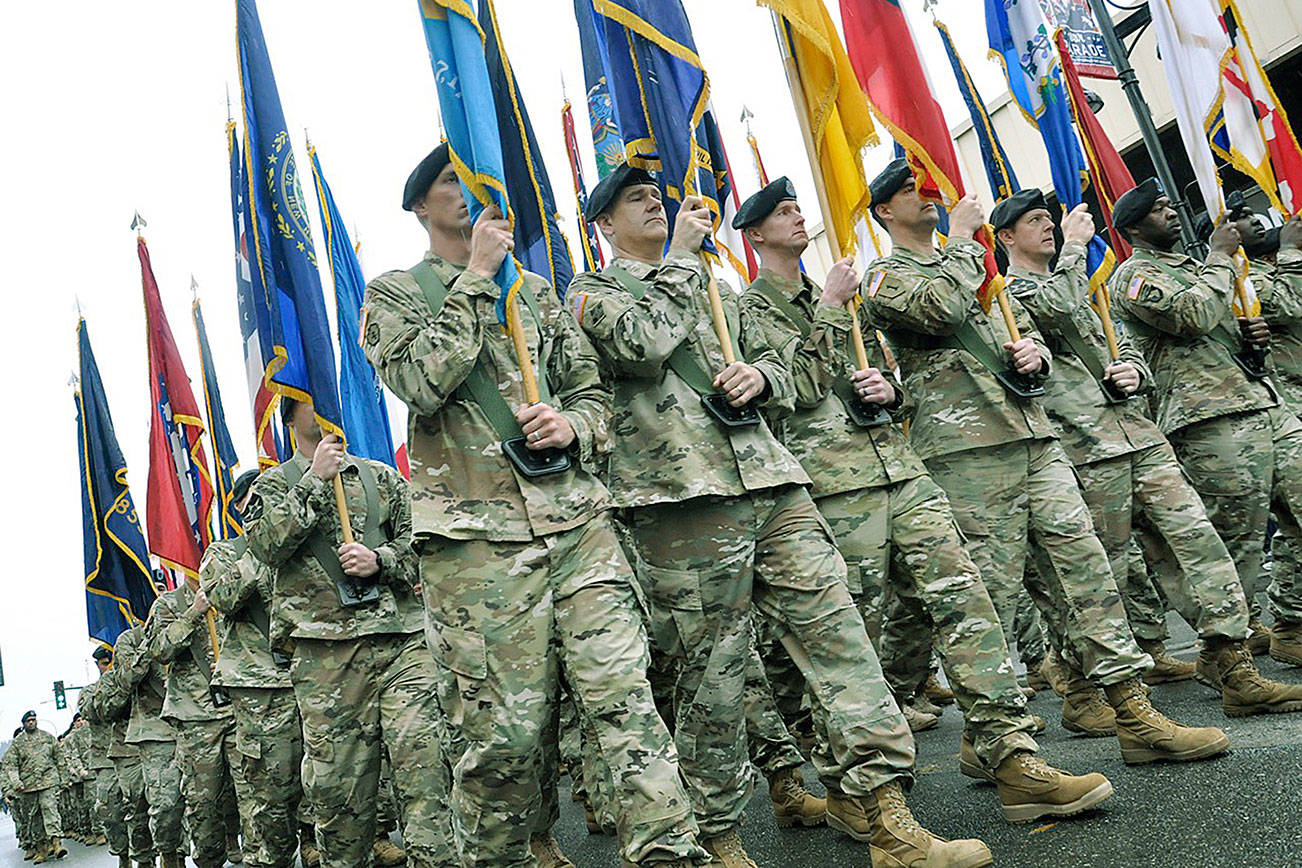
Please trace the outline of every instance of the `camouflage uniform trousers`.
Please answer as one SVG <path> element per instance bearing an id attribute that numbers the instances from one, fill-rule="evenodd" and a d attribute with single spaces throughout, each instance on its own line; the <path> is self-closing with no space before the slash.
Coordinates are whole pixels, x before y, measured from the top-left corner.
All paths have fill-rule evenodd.
<path id="1" fill-rule="evenodd" d="M 400 807 L 396 796 L 391 765 L 386 751 L 382 751 L 380 780 L 378 788 L 377 803 L 377 839 L 386 837 L 393 831 L 399 827 L 401 819 Z"/>
<path id="2" fill-rule="evenodd" d="M 1302 582 L 1299 582 L 1298 571 L 1302 567 L 1297 550 L 1299 542 L 1290 540 L 1277 531 L 1272 542 L 1273 557 L 1272 580 L 1268 590 L 1271 611 L 1278 623 L 1286 622 L 1295 623 L 1302 622 Z"/>
<path id="3" fill-rule="evenodd" d="M 979 569 L 1006 634 L 1012 629 L 1022 588 L 1028 588 L 1041 612 L 1061 619 L 1060 631 L 1081 663 L 1081 671 L 1097 684 L 1108 685 L 1139 677 L 1152 666 L 1152 659 L 1135 645 L 1105 551 L 1095 532 L 1090 513 L 1081 495 L 1073 470 L 1057 440 L 1024 440 L 933 457 L 925 461 L 932 478 L 948 495 L 957 523 L 967 542 L 968 551 Z M 1029 546 L 1034 546 L 1038 561 L 1034 573 L 1025 569 Z"/>
<path id="4" fill-rule="evenodd" d="M 1233 559 L 1253 618 L 1259 617 L 1260 607 L 1255 595 L 1261 588 L 1262 540 L 1272 511 L 1288 548 L 1302 544 L 1302 425 L 1286 405 L 1260 410 L 1223 416 L 1190 425 L 1171 434 L 1169 438 L 1182 467 L 1201 497 L 1207 513 Z M 1278 613 L 1302 612 L 1302 585 L 1286 566 L 1275 574 L 1271 593 L 1272 607 Z"/>
<path id="5" fill-rule="evenodd" d="M 448 815 L 449 773 L 442 747 L 444 719 L 436 697 L 441 675 L 419 634 L 370 635 L 346 641 L 297 639 L 290 671 L 295 698 L 302 717 L 306 757 L 303 763 L 304 797 L 310 801 L 323 868 L 351 868 L 371 865 L 382 749 L 388 749 L 405 822 L 403 833 L 411 866 L 451 868 L 460 865 Z"/>
<path id="6" fill-rule="evenodd" d="M 804 761 L 797 742 L 786 725 L 775 698 L 774 692 L 766 672 L 766 663 L 762 657 L 757 639 L 757 630 L 753 627 L 743 689 L 748 754 L 751 764 L 768 778 L 782 771 L 801 766 Z M 775 656 L 790 659 L 779 647 Z M 797 669 L 794 674 L 804 683 Z"/>
<path id="7" fill-rule="evenodd" d="M 151 863 L 157 855 L 150 826 L 149 804 L 146 795 L 142 760 L 139 756 L 114 758 L 115 771 L 121 797 L 123 822 L 126 828 L 130 855 L 134 862 Z"/>
<path id="8" fill-rule="evenodd" d="M 1035 751 L 1034 726 L 1017 683 L 1002 628 L 980 572 L 964 547 L 946 494 L 930 477 L 922 476 L 897 483 L 820 498 L 817 504 L 834 531 L 838 546 L 849 563 L 858 565 L 865 589 L 872 583 L 887 588 L 911 613 L 905 622 L 916 625 L 915 634 L 928 646 L 911 651 L 912 659 L 922 661 L 898 695 L 913 696 L 926 680 L 932 639 L 965 720 L 965 729 L 979 758 L 992 768 L 1017 751 Z"/>
<path id="9" fill-rule="evenodd" d="M 173 741 L 146 741 L 138 744 L 143 775 L 145 795 L 148 806 L 149 829 L 156 852 L 160 855 L 187 853 L 188 849 L 184 840 L 182 825 L 184 810 L 181 788 L 181 772 L 177 757 L 177 744 Z"/>
<path id="10" fill-rule="evenodd" d="M 22 794 L 25 798 L 28 821 L 33 840 L 44 842 L 51 838 L 60 837 L 64 834 L 63 822 L 58 805 L 61 787 L 55 786 Z"/>
<path id="11" fill-rule="evenodd" d="M 424 545 L 420 570 L 428 621 L 428 637 L 436 657 L 456 675 L 457 695 L 447 711 L 466 746 L 457 764 L 453 809 L 467 865 L 534 866 L 527 840 L 543 813 L 544 750 L 553 750 L 562 668 L 582 719 L 592 724 L 595 745 L 613 781 L 622 858 L 635 864 L 701 856 L 689 802 L 680 782 L 673 744 L 657 712 L 647 678 L 647 642 L 629 566 L 608 517 L 603 515 L 574 528 L 525 543 L 431 538 Z"/>
<path id="12" fill-rule="evenodd" d="M 83 783 L 77 781 L 66 787 L 59 787 L 57 798 L 58 808 L 64 835 L 70 837 L 76 837 L 84 835 L 87 830 L 86 818 L 83 814 L 80 796 Z"/>
<path id="13" fill-rule="evenodd" d="M 113 768 L 98 769 L 91 792 L 93 817 L 98 821 L 99 829 L 107 839 L 110 853 L 114 855 L 129 855 L 130 851 L 129 838 L 126 821 L 125 806 L 117 770 Z"/>
<path id="14" fill-rule="evenodd" d="M 1164 569 L 1174 574 L 1180 567 L 1172 560 L 1175 556 L 1170 547 L 1160 543 L 1136 527 L 1128 549 L 1127 568 L 1122 579 L 1117 579 L 1132 632 L 1139 639 L 1165 642 L 1169 637 L 1165 614 L 1167 607 L 1166 599 L 1152 577 Z M 1086 492 L 1087 503 L 1091 499 Z"/>
<path id="15" fill-rule="evenodd" d="M 299 841 L 298 811 L 302 798 L 301 768 L 303 755 L 302 725 L 292 688 L 228 687 L 234 713 L 236 754 L 232 758 L 232 766 L 239 765 L 240 773 L 232 775 L 241 809 L 244 850 L 247 864 L 259 868 L 289 868 L 294 865 Z"/>
<path id="16" fill-rule="evenodd" d="M 13 819 L 15 826 L 16 838 L 20 847 L 25 850 L 32 850 L 44 847 L 45 843 L 43 831 L 34 827 L 39 811 L 38 801 L 34 793 L 15 792 L 11 794 Z"/>
<path id="17" fill-rule="evenodd" d="M 1154 576 L 1178 613 L 1204 637 L 1214 636 L 1241 639 L 1247 637 L 1247 605 L 1233 561 L 1209 520 L 1195 491 L 1185 478 L 1170 446 L 1162 443 L 1120 456 L 1079 466 L 1077 474 L 1099 538 L 1107 551 L 1114 578 L 1121 590 L 1129 586 L 1132 528 L 1137 528 L 1145 546 L 1168 553 L 1162 560 L 1175 568 L 1158 570 Z M 1257 538 L 1258 558 L 1262 538 Z M 1146 572 L 1137 579 L 1147 582 Z"/>
<path id="18" fill-rule="evenodd" d="M 734 497 L 704 497 L 629 510 L 627 526 L 643 567 L 639 571 L 653 624 L 653 642 L 682 661 L 675 692 L 675 735 L 694 812 L 705 836 L 716 836 L 737 826 L 751 791 L 743 697 L 751 642 L 751 605 L 773 624 L 784 646 L 810 685 L 816 721 L 828 737 L 828 751 L 814 761 L 825 787 L 859 797 L 894 779 L 910 787 L 915 744 L 884 680 L 876 654 L 845 583 L 845 564 L 834 544 L 830 530 L 803 487 L 786 485 Z"/>
<path id="19" fill-rule="evenodd" d="M 195 861 L 201 866 L 224 864 L 226 852 L 227 820 L 223 795 L 233 773 L 238 773 L 240 764 L 236 749 L 233 718 L 206 721 L 176 721 L 176 759 L 181 771 L 181 790 L 185 805 L 185 824 L 191 841 Z"/>
<path id="20" fill-rule="evenodd" d="M 1014 621 L 1014 633 L 1016 637 L 1016 647 L 1019 658 L 1028 670 L 1039 666 L 1046 654 L 1046 643 L 1044 623 L 1039 611 L 1029 593 L 1024 591 L 1019 598 Z M 1033 565 L 1028 564 L 1027 569 L 1034 569 Z"/>

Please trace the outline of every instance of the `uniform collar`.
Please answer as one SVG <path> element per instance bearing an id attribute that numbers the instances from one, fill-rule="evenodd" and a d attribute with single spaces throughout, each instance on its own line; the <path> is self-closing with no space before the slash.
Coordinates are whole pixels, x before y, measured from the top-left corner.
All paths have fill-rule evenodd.
<path id="1" fill-rule="evenodd" d="M 611 267 L 617 266 L 640 280 L 645 280 L 661 268 L 659 263 L 653 265 L 646 262 L 625 257 L 616 257 L 611 263 Z"/>
<path id="2" fill-rule="evenodd" d="M 941 260 L 941 251 L 933 247 L 932 252 L 925 254 L 919 253 L 909 248 L 898 246 L 893 248 L 890 256 L 904 259 L 922 265 L 932 265 L 939 264 Z"/>
<path id="3" fill-rule="evenodd" d="M 784 296 L 790 300 L 797 300 L 802 293 L 812 298 L 815 287 L 812 280 L 806 275 L 802 273 L 799 279 L 795 281 L 782 276 L 767 268 L 760 268 L 756 279 L 766 281 L 781 291 Z"/>

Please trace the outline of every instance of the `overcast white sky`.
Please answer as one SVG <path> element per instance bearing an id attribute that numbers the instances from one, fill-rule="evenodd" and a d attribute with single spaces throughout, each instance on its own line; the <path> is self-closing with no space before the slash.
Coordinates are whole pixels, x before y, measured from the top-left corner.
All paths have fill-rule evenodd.
<path id="1" fill-rule="evenodd" d="M 84 684 L 91 674 L 85 619 L 76 436 L 69 374 L 75 370 L 77 299 L 88 322 L 138 509 L 144 510 L 149 409 L 140 279 L 130 218 L 139 209 L 165 306 L 197 395 L 201 390 L 190 308 L 190 274 L 198 281 L 231 433 L 246 468 L 255 457 L 236 315 L 225 125 L 227 87 L 238 104 L 234 3 L 185 3 L 138 0 L 131 3 L 7 3 L 0 28 L 0 110 L 6 119 L 0 233 L 10 290 L 10 326 L 3 347 L 5 425 L 0 439 L 7 472 L 3 522 L 11 531 L 9 565 L 0 578 L 0 645 L 6 682 L 0 689 L 0 732 L 29 707 L 36 707 L 45 727 L 62 729 L 71 713 L 54 712 L 51 681 Z M 336 0 L 261 0 L 260 13 L 290 131 L 295 136 L 302 179 L 311 184 L 302 134 L 309 131 L 349 228 L 361 242 L 365 276 L 417 262 L 425 246 L 419 224 L 399 207 L 403 182 L 413 165 L 438 141 L 435 91 L 415 2 L 362 3 Z M 807 162 L 781 68 L 768 11 L 747 0 L 685 0 L 742 197 L 757 189 L 739 116 L 744 103 L 755 113 L 753 125 L 771 175 L 790 174 L 808 212 L 816 210 Z M 572 0 L 497 0 L 499 20 L 563 215 L 570 215 L 572 195 L 559 118 L 563 73 L 592 184 L 591 150 Z M 1002 74 L 987 58 L 981 6 L 973 0 L 941 0 L 937 7 L 987 100 L 1004 91 Z M 920 0 L 905 0 L 950 123 L 965 116 L 962 104 Z M 864 156 L 870 175 L 890 158 L 889 144 Z M 572 220 L 563 229 L 577 242 Z"/>

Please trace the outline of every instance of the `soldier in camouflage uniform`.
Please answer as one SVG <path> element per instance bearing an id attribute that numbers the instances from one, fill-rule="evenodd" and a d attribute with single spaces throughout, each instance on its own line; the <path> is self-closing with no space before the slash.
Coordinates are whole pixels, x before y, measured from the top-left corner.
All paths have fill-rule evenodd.
<path id="1" fill-rule="evenodd" d="M 1250 274 L 1262 305 L 1262 314 L 1271 327 L 1271 357 L 1274 373 L 1273 380 L 1295 414 L 1302 414 L 1302 220 L 1295 219 L 1265 233 L 1246 207 L 1235 222 L 1242 235 L 1245 250 L 1250 258 Z M 1268 593 L 1275 623 L 1271 631 L 1256 623 L 1250 643 L 1260 636 L 1266 648 L 1254 647 L 1257 654 L 1267 650 L 1275 660 L 1302 667 L 1302 581 L 1299 577 L 1302 555 L 1285 535 L 1277 533 L 1272 544 L 1273 561 L 1272 580 Z"/>
<path id="2" fill-rule="evenodd" d="M 210 687 L 216 662 L 206 622 L 211 606 L 202 589 L 196 589 L 197 579 L 188 579 L 154 601 L 147 623 L 146 640 L 153 659 L 167 669 L 166 693 L 161 716 L 174 725 L 176 740 L 176 760 L 181 772 L 181 787 L 185 805 L 185 822 L 198 868 L 218 868 L 226 862 L 227 834 L 223 795 L 232 772 L 239 773 L 235 747 L 233 713 L 229 705 L 216 707 Z"/>
<path id="3" fill-rule="evenodd" d="M 1123 400 L 1148 389 L 1152 377 L 1143 357 L 1124 332 L 1118 332 L 1119 358 L 1112 361 L 1100 319 L 1090 307 L 1085 247 L 1094 236 L 1094 222 L 1083 204 L 1063 218 L 1064 245 L 1052 274 L 1048 265 L 1055 252 L 1053 220 L 1038 189 L 1019 193 L 997 205 L 991 220 L 1010 255 L 1009 289 L 1031 314 L 1042 334 L 1055 344 L 1055 375 L 1047 382 L 1044 406 L 1061 433 L 1065 450 L 1075 466 L 1083 494 L 1119 585 L 1127 583 L 1133 527 L 1153 539 L 1152 545 L 1169 551 L 1176 570 L 1158 572 L 1166 595 L 1200 635 L 1208 658 L 1240 660 L 1221 677 L 1224 710 L 1232 716 L 1279 711 L 1302 698 L 1302 690 L 1269 681 L 1257 672 L 1245 644 L 1248 633 L 1248 607 L 1233 561 L 1158 428 L 1144 415 L 1137 400 Z M 1169 679 L 1192 676 L 1193 665 L 1160 664 L 1166 652 L 1160 643 L 1139 642 Z M 1064 706 L 1064 722 L 1077 691 L 1071 690 Z M 1074 683 L 1087 684 L 1077 672 Z"/>
<path id="4" fill-rule="evenodd" d="M 166 686 L 166 670 L 148 652 L 144 625 L 136 625 L 121 634 L 115 647 L 114 692 L 125 690 L 130 696 L 131 715 L 127 725 L 125 743 L 139 749 L 143 792 L 146 803 L 152 851 L 156 852 L 162 863 L 161 868 L 183 868 L 186 849 L 182 825 L 184 809 L 181 792 L 181 772 L 176 759 L 176 735 L 172 724 L 162 717 Z M 136 836 L 132 833 L 132 859 L 151 862 L 153 855 L 143 857 L 136 850 Z M 122 778 L 125 794 L 129 780 Z"/>
<path id="5" fill-rule="evenodd" d="M 694 811 L 713 855 L 726 866 L 751 866 L 736 830 L 750 791 L 743 698 L 752 627 L 751 603 L 773 626 L 809 683 L 829 750 L 815 752 L 815 764 L 828 792 L 827 823 L 869 844 L 873 859 L 945 865 L 989 865 L 989 851 L 979 840 L 945 842 L 914 822 L 902 795 L 912 780 L 914 745 L 906 724 L 884 681 L 879 663 L 845 583 L 846 566 L 806 489 L 809 478 L 756 414 L 739 428 L 726 421 L 747 407 L 783 414 L 792 411 L 796 394 L 789 370 L 730 292 L 722 300 L 737 361 L 728 365 L 707 305 L 707 275 L 697 252 L 711 229 L 710 213 L 699 198 L 687 196 L 677 214 L 671 244 L 659 187 L 647 172 L 624 165 L 594 188 L 585 212 L 613 245 L 616 256 L 604 272 L 578 275 L 567 294 L 572 313 L 597 348 L 615 393 L 614 444 L 607 477 L 641 564 L 637 574 L 649 604 L 655 643 L 682 661 L 675 694 L 675 734 Z"/>
<path id="6" fill-rule="evenodd" d="M 1117 268 L 1109 282 L 1113 302 L 1154 370 L 1156 423 L 1169 438 L 1184 470 L 1202 498 L 1209 517 L 1233 556 L 1244 591 L 1250 601 L 1259 581 L 1263 533 L 1272 510 L 1289 547 L 1302 541 L 1302 426 L 1267 374 L 1253 372 L 1255 365 L 1237 361 L 1242 354 L 1269 341 L 1270 329 L 1261 316 L 1236 320 L 1231 303 L 1235 290 L 1236 266 L 1231 257 L 1241 241 L 1234 223 L 1225 222 L 1213 229 L 1207 261 L 1201 265 L 1173 250 L 1179 238 L 1179 216 L 1151 178 L 1118 199 L 1113 220 L 1134 243 L 1135 254 Z M 1302 710 L 1302 686 L 1267 682 L 1258 676 L 1243 642 L 1205 642 L 1198 660 L 1199 679 L 1223 688 L 1223 704 L 1228 714 Z M 1280 575 L 1286 585 L 1293 577 Z"/>
<path id="7" fill-rule="evenodd" d="M 102 645 L 94 650 L 93 657 L 100 674 L 100 679 L 83 689 L 79 698 L 78 711 L 88 723 L 90 747 L 88 765 L 95 774 L 88 786 L 93 821 L 92 832 L 98 832 L 105 840 L 111 853 L 119 858 L 120 868 L 130 868 L 129 840 L 125 818 L 125 807 L 118 775 L 111 752 L 114 745 L 114 728 L 112 719 L 101 716 L 95 693 L 108 686 L 105 677 L 112 667 L 112 650 Z"/>
<path id="8" fill-rule="evenodd" d="M 230 761 L 241 772 L 233 776 L 240 807 L 246 861 L 261 868 L 290 868 L 300 845 L 298 812 L 302 797 L 302 725 L 287 666 L 277 664 L 269 640 L 273 572 L 259 562 L 249 550 L 247 536 L 212 542 L 200 566 L 200 585 L 214 607 L 222 612 L 221 652 L 212 681 L 229 693 L 234 713 L 235 754 Z M 232 504 L 244 513 L 250 489 L 259 472 L 252 470 L 241 475 L 232 486 Z M 312 860 L 316 842 L 309 836 L 301 840 L 305 863 Z M 253 520 L 245 518 L 245 533 Z"/>
<path id="9" fill-rule="evenodd" d="M 132 711 L 134 690 L 129 681 L 130 674 L 125 667 L 117 663 L 117 647 L 130 648 L 131 640 L 124 642 L 123 637 L 130 633 L 130 629 L 119 636 L 113 650 L 115 664 L 102 674 L 90 701 L 89 710 L 93 721 L 107 722 L 111 727 L 108 755 L 113 762 L 122 808 L 122 822 L 126 829 L 129 855 L 137 864 L 154 865 L 155 853 L 149 822 L 149 810 L 145 794 L 143 768 L 139 746 L 125 742 Z M 126 868 L 125 859 L 119 854 L 120 868 Z M 102 798 L 110 799 L 111 793 L 103 793 Z"/>
<path id="10" fill-rule="evenodd" d="M 371 865 L 376 834 L 376 805 L 382 748 L 388 747 L 405 822 L 404 836 L 413 866 L 456 866 L 457 853 L 447 812 L 449 774 L 441 746 L 444 719 L 436 698 L 440 674 L 421 637 L 421 609 L 416 599 L 417 563 L 412 547 L 410 501 L 406 480 L 386 464 L 347 455 L 337 435 L 323 436 L 312 403 L 283 398 L 282 417 L 296 435 L 298 450 L 283 465 L 264 471 L 255 484 L 247 513 L 253 524 L 246 536 L 255 559 L 274 569 L 270 634 L 271 648 L 291 652 L 290 678 L 305 730 L 304 794 L 311 804 L 323 866 L 334 868 Z M 356 541 L 345 544 L 331 481 L 339 476 Z"/>
<path id="11" fill-rule="evenodd" d="M 376 277 L 367 288 L 362 339 L 366 353 L 384 382 L 409 405 L 415 529 L 422 543 L 421 574 L 430 646 L 458 681 L 448 712 L 467 745 L 457 765 L 453 804 L 468 863 L 508 866 L 570 865 L 549 833 L 535 828 L 543 811 L 540 742 L 554 742 L 562 665 L 581 716 L 592 724 L 604 763 L 612 774 L 621 855 L 626 863 L 688 865 L 702 857 L 688 800 L 679 781 L 673 745 L 656 712 L 647 678 L 647 646 L 629 568 L 609 518 L 610 496 L 592 471 L 609 444 L 609 390 L 601 385 L 594 353 L 542 277 L 526 272 L 518 306 L 543 401 L 527 406 L 515 353 L 494 312 L 499 293 L 492 279 L 512 245 L 509 226 L 490 208 L 472 226 L 445 144 L 424 159 L 409 178 L 402 201 L 428 231 L 430 250 L 415 268 Z M 498 442 L 521 434 L 531 453 L 565 452 L 571 464 L 563 472 L 530 478 L 508 459 Z"/>
<path id="12" fill-rule="evenodd" d="M 1015 342 L 1002 317 L 984 312 L 977 294 L 985 279 L 985 248 L 971 238 L 985 223 L 977 197 L 964 197 L 950 212 L 950 239 L 943 251 L 935 249 L 936 205 L 919 196 L 909 164 L 898 158 L 871 183 L 873 217 L 892 235 L 893 253 L 875 262 L 863 279 L 868 315 L 891 338 L 917 406 L 910 437 L 932 477 L 945 491 L 1006 631 L 1012 626 L 1031 538 L 1046 555 L 1029 588 L 1048 617 L 1057 617 L 1085 675 L 1103 688 L 1116 713 L 1116 728 L 1124 762 L 1194 761 L 1225 751 L 1230 740 L 1219 728 L 1183 728 L 1152 708 L 1142 677 L 1153 662 L 1133 641 L 1108 560 L 1065 454 L 1038 399 L 1016 396 L 1000 379 L 1009 365 L 1024 380 L 1048 374 L 1049 354 L 1023 307 L 1010 299 L 1021 337 Z"/>
<path id="13" fill-rule="evenodd" d="M 33 824 L 29 831 L 34 851 L 41 851 L 32 861 L 43 862 L 47 857 L 63 858 L 68 852 L 61 844 L 62 822 L 57 803 L 58 791 L 71 784 L 71 773 L 62 747 L 54 736 L 38 728 L 35 711 L 27 711 L 22 718 L 23 729 L 14 738 L 0 762 L 0 787 L 8 794 L 22 794 L 29 816 L 35 817 L 38 810 L 41 825 Z"/>
<path id="14" fill-rule="evenodd" d="M 31 806 L 36 799 L 20 791 L 10 791 L 7 782 L 11 777 L 9 766 L 16 767 L 17 759 L 16 755 L 7 761 L 0 755 L 0 794 L 3 798 L 5 806 L 9 808 L 15 829 L 15 837 L 19 847 L 23 850 L 25 861 L 30 861 L 39 855 L 44 862 L 48 857 L 46 846 L 35 841 L 32 827 Z M 14 739 L 24 730 L 21 725 L 13 733 Z"/>
<path id="15" fill-rule="evenodd" d="M 94 774 L 90 768 L 89 729 L 79 713 L 75 713 L 69 729 L 60 740 L 70 772 L 70 784 L 60 792 L 60 815 L 63 821 L 65 835 L 88 845 L 96 845 L 99 835 L 91 833 L 91 817 L 86 798 L 87 791 L 93 791 Z"/>
<path id="16" fill-rule="evenodd" d="M 781 177 L 744 202 L 734 220 L 759 255 L 762 268 L 741 302 L 768 344 L 776 348 L 794 378 L 796 412 L 774 424 L 777 434 L 810 475 L 816 505 L 832 527 L 838 547 L 866 586 L 888 588 L 908 606 L 923 635 L 932 635 L 965 718 L 964 749 L 997 785 L 1005 818 L 1014 822 L 1080 813 L 1111 796 L 1112 785 L 1099 773 L 1076 777 L 1053 769 L 1035 757 L 1034 724 L 1016 681 L 998 617 L 977 568 L 962 546 L 945 494 L 932 480 L 895 421 L 913 409 L 907 394 L 877 367 L 860 368 L 852 349 L 853 318 L 844 305 L 854 297 L 858 281 L 849 257 L 833 264 L 823 290 L 799 270 L 800 257 L 809 241 L 791 182 Z M 860 324 L 862 340 L 881 356 L 873 330 Z"/>

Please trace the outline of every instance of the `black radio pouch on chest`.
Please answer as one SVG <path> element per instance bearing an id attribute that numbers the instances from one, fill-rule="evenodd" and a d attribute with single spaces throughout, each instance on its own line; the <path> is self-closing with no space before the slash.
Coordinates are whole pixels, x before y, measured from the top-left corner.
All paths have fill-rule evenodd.
<path id="1" fill-rule="evenodd" d="M 336 548 L 319 526 L 308 537 L 305 544 L 317 562 L 335 582 L 341 605 L 348 607 L 355 607 L 377 601 L 381 595 L 376 576 L 366 577 L 351 576 L 345 573 L 339 560 Z M 366 526 L 357 539 L 373 551 L 387 541 L 381 530 L 379 519 L 379 497 L 374 471 L 363 461 L 355 461 L 363 489 L 366 503 Z M 286 478 L 291 486 L 296 485 L 303 472 L 294 462 L 284 464 Z"/>
<path id="2" fill-rule="evenodd" d="M 751 402 L 739 407 L 731 405 L 729 396 L 715 391 L 712 379 L 692 356 L 686 339 L 675 348 L 666 361 L 667 366 L 677 374 L 699 397 L 703 407 L 712 418 L 725 428 L 744 428 L 758 425 L 760 421 L 759 413 Z M 618 266 L 612 266 L 605 272 L 617 280 L 624 289 L 636 299 L 641 299 L 645 292 L 645 283 Z M 735 357 L 742 358 L 736 342 L 739 323 L 728 322 Z"/>
<path id="3" fill-rule="evenodd" d="M 483 412 L 501 440 L 500 444 L 504 454 L 522 476 L 534 478 L 565 472 L 572 467 L 572 459 L 566 451 L 559 449 L 530 450 L 515 418 L 488 370 L 489 365 L 482 350 L 473 368 L 454 394 L 477 405 Z M 418 284 L 433 315 L 437 315 L 443 307 L 448 291 L 446 285 L 428 261 L 423 260 L 408 271 Z M 518 295 L 524 302 L 536 324 L 541 328 L 541 319 L 533 293 L 524 286 Z M 537 380 L 542 401 L 551 404 L 544 364 L 540 364 Z"/>

